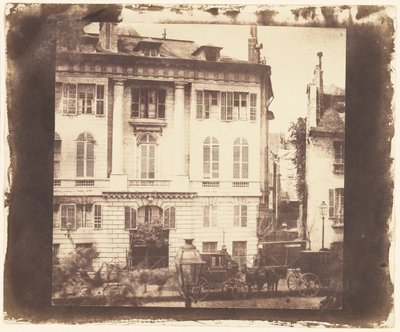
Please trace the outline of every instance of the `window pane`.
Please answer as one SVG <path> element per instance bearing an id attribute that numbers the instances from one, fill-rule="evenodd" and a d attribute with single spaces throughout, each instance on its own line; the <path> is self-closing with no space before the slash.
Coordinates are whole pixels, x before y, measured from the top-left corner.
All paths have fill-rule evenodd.
<path id="1" fill-rule="evenodd" d="M 246 205 L 242 205 L 241 208 L 241 227 L 247 227 L 247 207 Z"/>

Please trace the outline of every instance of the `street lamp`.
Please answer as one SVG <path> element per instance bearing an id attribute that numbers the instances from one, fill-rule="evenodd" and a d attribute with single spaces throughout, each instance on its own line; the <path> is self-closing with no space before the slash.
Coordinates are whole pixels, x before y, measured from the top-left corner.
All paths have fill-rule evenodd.
<path id="1" fill-rule="evenodd" d="M 192 302 L 192 297 L 194 296 L 196 302 L 196 294 L 195 290 L 198 286 L 199 283 L 201 266 L 204 262 L 202 260 L 199 252 L 193 244 L 193 239 L 185 239 L 185 243 L 178 252 L 175 258 L 175 263 L 178 276 L 178 283 L 182 290 L 185 301 L 185 307 L 190 309 Z"/>
<path id="2" fill-rule="evenodd" d="M 324 251 L 327 250 L 324 246 L 324 233 L 325 233 L 324 229 L 324 225 L 325 217 L 327 213 L 327 205 L 324 200 L 322 202 L 319 207 L 320 213 L 322 220 L 322 246 L 320 250 L 320 251 Z"/>

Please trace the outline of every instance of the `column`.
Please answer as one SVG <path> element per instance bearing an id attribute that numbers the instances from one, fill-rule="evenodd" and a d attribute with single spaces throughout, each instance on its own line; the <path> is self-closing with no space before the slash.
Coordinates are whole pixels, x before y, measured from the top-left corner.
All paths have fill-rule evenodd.
<path id="1" fill-rule="evenodd" d="M 124 158 L 123 143 L 123 106 L 124 84 L 124 80 L 116 80 L 114 83 L 114 93 L 113 114 L 112 137 L 112 168 L 110 178 L 110 185 L 113 190 L 127 190 L 127 177 L 124 172 L 123 165 Z"/>
<path id="2" fill-rule="evenodd" d="M 184 101 L 184 82 L 176 82 L 175 85 L 174 115 L 174 164 L 173 162 L 174 170 L 174 176 L 175 184 L 179 186 L 184 186 L 186 182 L 187 184 L 188 178 L 185 173 L 185 116 L 184 112 L 185 108 Z"/>

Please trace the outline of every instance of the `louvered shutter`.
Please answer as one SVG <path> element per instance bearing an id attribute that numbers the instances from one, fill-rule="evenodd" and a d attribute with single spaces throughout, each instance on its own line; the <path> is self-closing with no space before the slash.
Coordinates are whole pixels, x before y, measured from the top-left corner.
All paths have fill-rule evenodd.
<path id="1" fill-rule="evenodd" d="M 212 209 L 211 224 L 213 227 L 217 226 L 217 220 L 218 216 L 217 209 L 217 205 L 212 205 Z"/>
<path id="2" fill-rule="evenodd" d="M 85 142 L 77 142 L 77 163 L 77 167 L 76 171 L 77 177 L 83 177 L 84 175 L 84 154 Z"/>
<path id="3" fill-rule="evenodd" d="M 329 218 L 334 218 L 335 216 L 335 200 L 334 193 L 335 195 L 334 189 L 329 189 Z"/>
<path id="4" fill-rule="evenodd" d="M 94 143 L 89 141 L 87 143 L 87 157 L 86 161 L 87 165 L 87 172 L 86 176 L 91 177 L 95 176 L 94 175 Z"/>
<path id="5" fill-rule="evenodd" d="M 241 227 L 247 227 L 247 207 L 246 205 L 242 205 L 241 208 Z"/>
<path id="6" fill-rule="evenodd" d="M 239 207 L 240 206 L 236 205 L 234 207 L 234 226 L 237 226 L 235 227 L 239 226 Z"/>
<path id="7" fill-rule="evenodd" d="M 205 205 L 203 208 L 203 226 L 205 227 L 209 227 L 210 225 L 210 207 L 209 205 Z"/>

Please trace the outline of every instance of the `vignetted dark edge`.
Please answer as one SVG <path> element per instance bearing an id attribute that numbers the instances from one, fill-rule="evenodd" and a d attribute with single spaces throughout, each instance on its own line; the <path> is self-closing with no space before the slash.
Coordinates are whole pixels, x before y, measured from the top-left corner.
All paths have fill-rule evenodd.
<path id="1" fill-rule="evenodd" d="M 8 117 L 10 133 L 9 139 L 12 155 L 13 185 L 11 190 L 8 225 L 8 245 L 5 268 L 4 305 L 7 319 L 21 319 L 33 322 L 53 321 L 74 323 L 95 322 L 123 319 L 141 319 L 212 320 L 229 319 L 283 321 L 316 321 L 357 326 L 369 326 L 386 320 L 393 304 L 392 296 L 393 286 L 389 279 L 388 268 L 388 252 L 390 244 L 387 236 L 388 224 L 393 202 L 393 180 L 390 174 L 391 160 L 390 151 L 393 128 L 391 105 L 393 92 L 388 65 L 393 51 L 394 28 L 392 19 L 385 15 L 377 22 L 363 25 L 351 22 L 341 26 L 334 20 L 327 19 L 320 27 L 347 27 L 346 111 L 345 248 L 344 290 L 343 309 L 334 311 L 245 309 L 193 309 L 189 311 L 172 308 L 142 308 L 84 307 L 51 307 L 52 183 L 52 170 L 54 127 L 54 89 L 56 21 L 65 18 L 66 11 L 72 8 L 68 5 L 41 5 L 12 12 L 8 17 L 10 28 L 7 36 L 8 68 Z M 94 21 L 105 20 L 116 20 L 120 10 L 119 6 L 110 6 L 90 5 L 85 7 L 88 15 L 86 19 Z M 271 13 L 263 11 L 258 16 L 258 24 L 270 24 Z M 375 11 L 374 7 L 359 7 L 359 18 Z"/>

